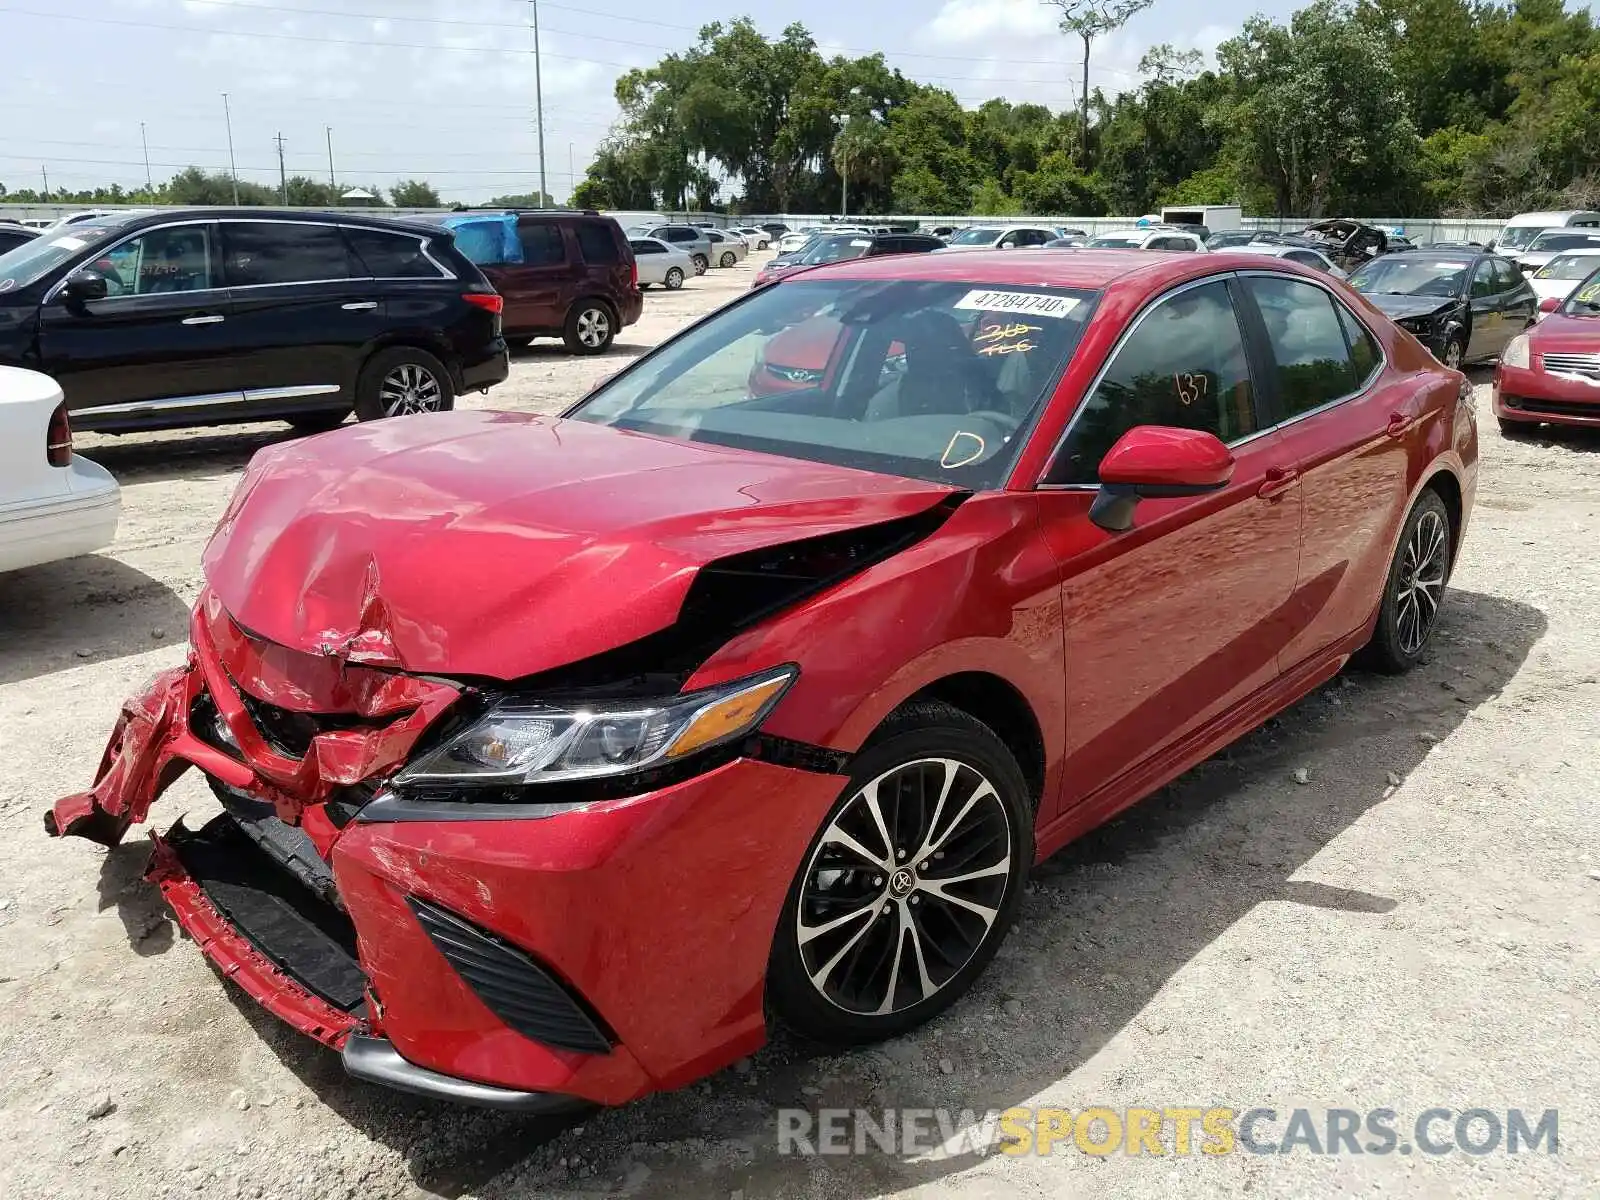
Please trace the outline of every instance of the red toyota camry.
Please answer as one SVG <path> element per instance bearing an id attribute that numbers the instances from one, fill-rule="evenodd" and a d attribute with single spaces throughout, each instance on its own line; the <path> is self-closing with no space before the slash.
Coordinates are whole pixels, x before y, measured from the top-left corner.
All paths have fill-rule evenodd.
<path id="1" fill-rule="evenodd" d="M 468 411 L 359 426 L 260 452 L 208 545 L 189 658 L 124 705 L 92 790 L 56 803 L 48 830 L 115 844 L 182 770 L 198 766 L 221 801 L 217 817 L 158 837 L 149 873 L 204 955 L 268 1009 L 341 1053 L 353 1076 L 430 1095 L 523 1110 L 623 1101 L 700 1078 L 757 1048 L 774 1020 L 823 1043 L 858 1044 L 909 1030 L 955 1002 L 990 961 L 1016 914 L 1031 866 L 1304 695 L 1363 650 L 1379 668 L 1404 671 L 1426 648 L 1474 497 L 1478 434 L 1466 381 L 1336 281 L 1259 256 L 1023 251 L 863 260 L 809 272 L 724 307 L 606 381 L 560 418 Z M 749 371 L 771 341 L 825 316 L 840 344 L 815 387 L 752 395 Z"/>
<path id="2" fill-rule="evenodd" d="M 1500 360 L 1495 373 L 1493 410 L 1504 433 L 1515 435 L 1542 423 L 1600 427 L 1600 270 L 1583 280 L 1564 300 L 1549 298 L 1540 307 L 1548 316 L 1509 343 Z"/>

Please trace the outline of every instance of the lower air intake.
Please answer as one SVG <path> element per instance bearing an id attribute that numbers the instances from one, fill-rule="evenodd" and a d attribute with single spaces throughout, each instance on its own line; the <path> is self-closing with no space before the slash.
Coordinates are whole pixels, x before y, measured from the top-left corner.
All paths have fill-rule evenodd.
<path id="1" fill-rule="evenodd" d="M 533 1040 L 556 1048 L 592 1054 L 609 1054 L 613 1043 L 596 1016 L 528 954 L 437 905 L 409 896 L 408 901 L 421 926 L 451 966 L 491 1012 L 511 1028 Z"/>

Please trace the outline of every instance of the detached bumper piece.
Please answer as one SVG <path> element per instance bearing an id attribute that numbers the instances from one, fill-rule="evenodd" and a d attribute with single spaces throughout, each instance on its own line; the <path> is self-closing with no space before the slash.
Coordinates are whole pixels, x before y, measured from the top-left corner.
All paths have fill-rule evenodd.
<path id="1" fill-rule="evenodd" d="M 355 1020 L 364 1019 L 367 979 L 357 957 L 355 929 L 346 915 L 307 888 L 239 827 L 235 818 L 225 812 L 194 833 L 178 825 L 167 836 L 165 844 L 178 865 L 227 924 L 282 973 L 316 997 Z"/>
<path id="2" fill-rule="evenodd" d="M 509 1027 L 541 1044 L 587 1054 L 606 1055 L 613 1050 L 614 1039 L 587 1006 L 536 962 L 531 956 L 438 906 L 410 896 L 408 902 L 425 932 L 446 960 L 484 1005 Z"/>
<path id="3" fill-rule="evenodd" d="M 387 1040 L 352 1034 L 345 1043 L 342 1058 L 347 1073 L 354 1078 L 428 1098 L 527 1114 L 558 1114 L 584 1111 L 593 1107 L 591 1103 L 564 1094 L 512 1090 L 443 1074 L 409 1062 Z"/>

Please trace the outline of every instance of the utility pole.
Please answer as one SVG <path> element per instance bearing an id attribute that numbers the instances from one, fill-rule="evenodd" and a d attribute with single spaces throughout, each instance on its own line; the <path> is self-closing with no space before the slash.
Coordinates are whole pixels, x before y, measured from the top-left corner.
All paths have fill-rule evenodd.
<path id="1" fill-rule="evenodd" d="M 569 206 L 571 203 L 571 198 L 575 191 L 577 184 L 574 163 L 574 143 L 569 141 Z"/>
<path id="2" fill-rule="evenodd" d="M 535 74 L 535 90 L 539 169 L 540 207 L 544 207 L 547 194 L 544 129 L 542 106 L 542 83 L 537 0 L 529 0 L 532 32 Z"/>
<path id="3" fill-rule="evenodd" d="M 146 128 L 146 122 L 140 121 L 142 147 L 147 179 L 147 192 L 153 194 L 153 184 L 150 167 Z"/>
<path id="4" fill-rule="evenodd" d="M 334 158 L 331 126 L 325 126 L 325 130 L 328 156 L 330 189 L 337 191 L 334 166 Z"/>
<path id="5" fill-rule="evenodd" d="M 280 165 L 280 186 L 282 203 L 287 207 L 289 202 L 288 197 L 287 182 L 284 153 L 285 138 L 280 131 L 275 137 Z"/>
<path id="6" fill-rule="evenodd" d="M 848 150 L 846 146 L 841 153 L 841 218 L 847 216 L 847 188 Z"/>
<path id="7" fill-rule="evenodd" d="M 239 190 L 237 172 L 231 130 L 231 111 L 229 105 L 228 93 L 223 92 L 222 97 L 224 102 L 225 122 L 230 162 L 230 173 L 232 181 L 233 201 L 234 206 L 239 206 Z"/>
<path id="8" fill-rule="evenodd" d="M 50 194 L 47 169 L 44 165 L 41 165 L 41 171 L 43 182 L 43 195 L 47 201 Z"/>

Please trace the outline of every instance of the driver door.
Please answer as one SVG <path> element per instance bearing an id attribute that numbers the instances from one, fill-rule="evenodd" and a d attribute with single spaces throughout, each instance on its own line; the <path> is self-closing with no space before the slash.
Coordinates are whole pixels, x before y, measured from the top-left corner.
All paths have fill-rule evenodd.
<path id="1" fill-rule="evenodd" d="M 1291 456 L 1277 432 L 1265 431 L 1257 400 L 1257 376 L 1234 303 L 1237 283 L 1213 278 L 1176 289 L 1143 312 L 1072 419 L 1066 438 L 1038 493 L 1044 534 L 1060 566 L 1068 674 L 1064 805 L 1078 804 L 1166 754 L 1182 754 L 1184 740 L 1198 735 L 1280 677 L 1280 653 L 1294 634 L 1292 609 L 1301 539 L 1301 498 Z M 1141 501 L 1131 530 L 1110 534 L 1089 520 L 1101 458 L 1135 424 L 1207 429 L 1232 447 L 1236 466 L 1229 486 L 1204 496 Z"/>
<path id="2" fill-rule="evenodd" d="M 61 382 L 70 411 L 87 415 L 85 425 L 149 411 L 205 408 L 243 402 L 240 370 L 228 321 L 233 311 L 222 273 L 218 226 L 213 222 L 193 222 L 150 228 L 114 246 L 88 265 L 107 278 L 108 295 L 101 300 L 69 305 L 59 293 L 40 312 L 41 369 Z"/>

